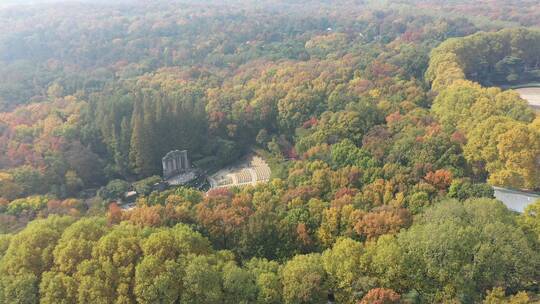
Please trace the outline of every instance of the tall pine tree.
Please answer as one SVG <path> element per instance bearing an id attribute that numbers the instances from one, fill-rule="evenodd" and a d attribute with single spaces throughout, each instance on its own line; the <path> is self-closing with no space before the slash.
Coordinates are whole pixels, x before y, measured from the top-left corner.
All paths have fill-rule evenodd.
<path id="1" fill-rule="evenodd" d="M 139 95 L 135 102 L 132 118 L 132 129 L 129 158 L 133 171 L 140 176 L 149 176 L 156 173 L 156 167 L 154 163 L 154 158 L 152 144 L 152 137 L 151 132 L 152 124 L 151 113 L 143 113 L 149 110 L 147 105 L 144 109 Z"/>

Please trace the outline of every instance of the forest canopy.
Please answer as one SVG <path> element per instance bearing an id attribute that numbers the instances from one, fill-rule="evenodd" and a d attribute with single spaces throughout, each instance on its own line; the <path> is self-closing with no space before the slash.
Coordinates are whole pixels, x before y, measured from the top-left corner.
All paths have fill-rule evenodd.
<path id="1" fill-rule="evenodd" d="M 494 198 L 494 186 L 534 192 L 540 190 L 540 118 L 537 111 L 508 86 L 539 81 L 540 56 L 539 3 L 529 0 L 436 1 L 428 0 L 251 1 L 129 0 L 121 1 L 0 2 L 0 138 L 0 303 L 287 303 L 533 303 L 540 299 L 540 201 L 531 203 L 519 214 Z M 171 150 L 187 150 L 190 160 L 204 178 L 252 154 L 268 163 L 272 175 L 267 182 L 239 187 L 167 186 L 163 180 L 161 158 Z"/>
<path id="2" fill-rule="evenodd" d="M 444 42 L 433 51 L 430 60 L 430 66 L 427 72 L 428 80 L 434 83 L 435 88 L 453 81 L 463 74 L 464 78 L 480 83 L 485 86 L 505 84 L 536 82 L 540 81 L 540 31 L 523 28 L 509 29 L 488 33 L 481 32 L 467 37 L 450 39 Z"/>
<path id="3" fill-rule="evenodd" d="M 524 83 L 540 81 L 540 31 L 520 28 L 518 29 L 507 29 L 492 33 L 479 33 L 462 38 L 454 38 L 446 41 L 432 51 L 426 76 L 438 94 L 433 103 L 432 110 L 442 124 L 450 130 L 463 133 L 468 140 L 464 147 L 464 155 L 471 165 L 476 174 L 489 174 L 488 181 L 494 185 L 530 189 L 540 189 L 540 131 L 535 113 L 516 92 L 504 91 L 495 87 L 486 88 L 475 82 L 483 84 L 504 83 Z"/>

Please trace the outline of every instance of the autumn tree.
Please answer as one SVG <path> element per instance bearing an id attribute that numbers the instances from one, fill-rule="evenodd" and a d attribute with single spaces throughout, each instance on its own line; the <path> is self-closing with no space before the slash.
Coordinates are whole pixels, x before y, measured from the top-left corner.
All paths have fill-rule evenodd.
<path id="1" fill-rule="evenodd" d="M 249 216 L 253 213 L 250 198 L 247 194 L 231 197 L 230 194 L 226 194 L 208 195 L 203 202 L 197 206 L 197 217 L 199 221 L 203 226 L 210 233 L 211 239 L 224 248 L 227 248 L 231 241 L 234 241 L 239 227 L 245 224 Z"/>
<path id="2" fill-rule="evenodd" d="M 354 228 L 357 234 L 369 240 L 372 240 L 384 234 L 397 234 L 401 229 L 408 228 L 412 222 L 410 213 L 407 209 L 401 208 L 381 207 L 383 208 L 377 208 L 370 212 L 363 214 L 355 224 Z"/>
<path id="3" fill-rule="evenodd" d="M 376 288 L 371 290 L 363 297 L 361 301 L 357 302 L 360 304 L 387 304 L 400 303 L 401 298 L 399 294 L 394 291 L 389 289 L 380 288 Z"/>

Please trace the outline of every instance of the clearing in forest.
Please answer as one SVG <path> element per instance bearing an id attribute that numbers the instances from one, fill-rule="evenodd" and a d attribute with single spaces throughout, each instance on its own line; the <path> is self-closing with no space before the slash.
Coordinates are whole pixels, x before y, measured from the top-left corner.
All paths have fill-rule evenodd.
<path id="1" fill-rule="evenodd" d="M 270 179 L 271 173 L 270 167 L 264 159 L 256 155 L 250 155 L 236 165 L 230 166 L 217 172 L 208 178 L 212 189 L 213 188 L 232 187 L 236 186 L 253 185 L 262 182 L 266 182 Z"/>

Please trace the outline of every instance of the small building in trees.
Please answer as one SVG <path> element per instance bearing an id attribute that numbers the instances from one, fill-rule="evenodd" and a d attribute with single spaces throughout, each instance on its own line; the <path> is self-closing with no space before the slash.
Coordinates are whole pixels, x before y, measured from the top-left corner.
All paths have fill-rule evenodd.
<path id="1" fill-rule="evenodd" d="M 192 181 L 197 178 L 197 171 L 192 167 L 189 159 L 187 150 L 174 150 L 167 153 L 162 159 L 163 175 L 163 180 L 170 185 L 183 185 L 188 183 Z"/>
<path id="2" fill-rule="evenodd" d="M 167 153 L 162 159 L 163 173 L 164 179 L 167 179 L 176 175 L 184 173 L 190 170 L 191 168 L 186 149 L 181 151 L 177 150 L 174 150 Z"/>

